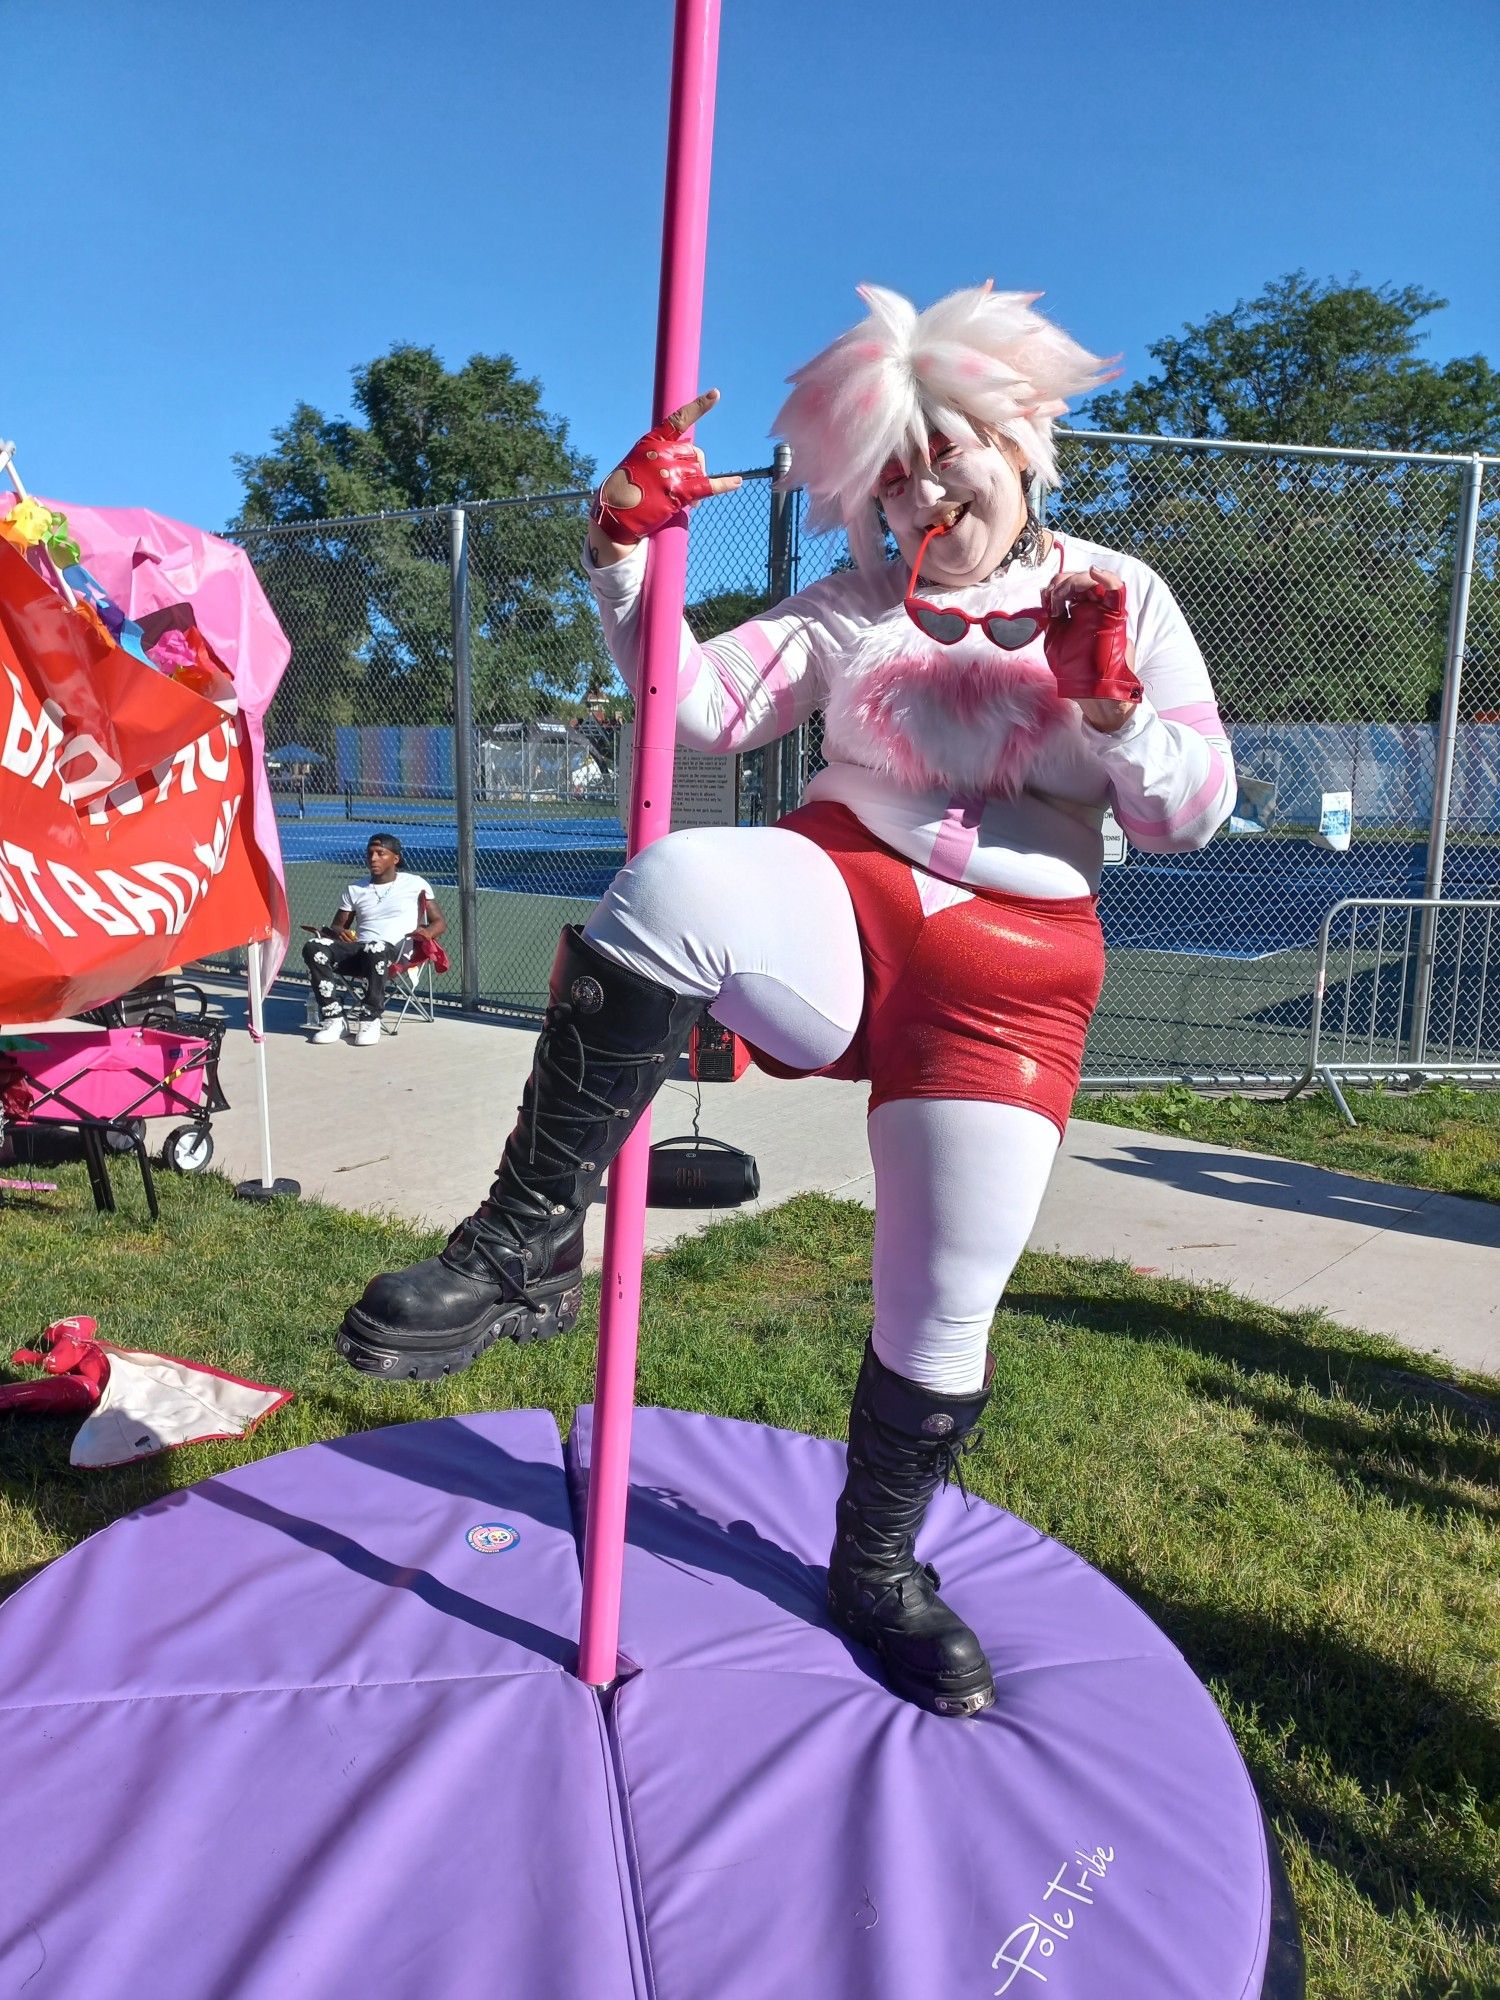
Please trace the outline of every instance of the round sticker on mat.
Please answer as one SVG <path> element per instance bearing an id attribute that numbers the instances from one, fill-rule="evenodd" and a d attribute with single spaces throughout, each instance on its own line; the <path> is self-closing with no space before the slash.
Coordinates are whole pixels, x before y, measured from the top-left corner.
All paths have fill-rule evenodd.
<path id="1" fill-rule="evenodd" d="M 519 1541 L 519 1532 L 512 1526 L 498 1522 L 475 1524 L 467 1533 L 466 1541 L 473 1550 L 480 1553 L 500 1553 L 511 1549 Z"/>

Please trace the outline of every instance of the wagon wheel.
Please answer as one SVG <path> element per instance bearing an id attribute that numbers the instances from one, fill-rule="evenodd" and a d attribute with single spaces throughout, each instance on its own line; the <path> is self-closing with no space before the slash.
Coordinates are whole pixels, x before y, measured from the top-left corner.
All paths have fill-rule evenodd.
<path id="1" fill-rule="evenodd" d="M 170 1168 L 179 1173 L 188 1174 L 203 1171 L 209 1164 L 214 1154 L 214 1143 L 211 1131 L 204 1125 L 186 1124 L 176 1128 L 168 1135 L 163 1147 L 163 1161 Z"/>

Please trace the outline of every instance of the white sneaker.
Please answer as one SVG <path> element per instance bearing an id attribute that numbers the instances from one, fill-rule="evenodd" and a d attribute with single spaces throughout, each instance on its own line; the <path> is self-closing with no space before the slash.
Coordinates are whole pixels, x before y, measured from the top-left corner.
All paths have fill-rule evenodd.
<path id="1" fill-rule="evenodd" d="M 342 1040 L 345 1024 L 341 1014 L 321 1023 L 311 1037 L 312 1042 L 318 1044 L 329 1044 Z"/>
<path id="2" fill-rule="evenodd" d="M 377 1019 L 372 1021 L 360 1021 L 352 1034 L 352 1040 L 356 1046 L 371 1046 L 378 1045 L 381 1039 L 381 1022 Z"/>

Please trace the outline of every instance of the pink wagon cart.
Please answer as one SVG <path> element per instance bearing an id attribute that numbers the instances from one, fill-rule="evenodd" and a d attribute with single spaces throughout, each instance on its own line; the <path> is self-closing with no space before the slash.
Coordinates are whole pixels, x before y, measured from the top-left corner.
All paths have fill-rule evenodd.
<path id="1" fill-rule="evenodd" d="M 144 1135 L 146 1119 L 178 1118 L 163 1147 L 163 1161 L 178 1172 L 201 1171 L 212 1157 L 211 1115 L 227 1106 L 218 1085 L 218 1057 L 224 1024 L 209 1018 L 192 1022 L 193 1032 L 161 1026 L 50 1028 L 0 1036 L 0 1127 L 61 1126 L 79 1132 L 97 1210 L 111 1213 L 116 1206 L 107 1170 L 107 1152 L 133 1152 L 139 1164 L 151 1219 L 160 1214 Z"/>

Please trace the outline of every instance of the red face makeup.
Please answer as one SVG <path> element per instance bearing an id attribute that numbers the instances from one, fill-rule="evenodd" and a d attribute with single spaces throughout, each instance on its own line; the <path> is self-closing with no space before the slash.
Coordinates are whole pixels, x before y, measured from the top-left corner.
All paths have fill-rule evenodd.
<path id="1" fill-rule="evenodd" d="M 929 463 L 907 467 L 892 459 L 882 471 L 877 493 L 895 541 L 908 562 L 915 562 L 919 548 L 934 527 L 945 530 L 925 560 L 929 577 L 948 589 L 981 581 L 998 567 L 1026 521 L 1026 506 L 1017 462 L 1005 448 L 985 443 L 961 444 L 935 433 L 930 440 Z"/>

